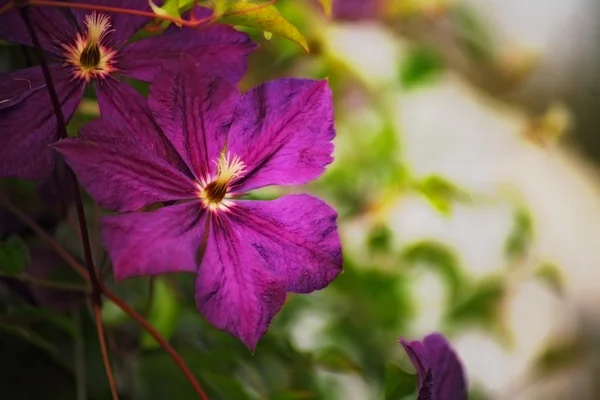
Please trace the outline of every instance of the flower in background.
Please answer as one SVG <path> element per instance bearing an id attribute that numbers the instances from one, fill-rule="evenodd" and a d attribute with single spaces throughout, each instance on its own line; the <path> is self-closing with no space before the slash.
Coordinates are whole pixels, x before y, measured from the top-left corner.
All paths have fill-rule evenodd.
<path id="1" fill-rule="evenodd" d="M 401 337 L 399 341 L 403 346 L 416 370 L 418 377 L 418 400 L 467 400 L 466 381 L 463 368 L 457 356 L 445 338 L 438 332 L 427 336 L 421 341 L 407 341 Z"/>
<path id="2" fill-rule="evenodd" d="M 209 322 L 239 338 L 252 350 L 284 302 L 286 292 L 306 293 L 326 287 L 342 270 L 342 260 L 335 211 L 321 200 L 305 194 L 287 195 L 275 200 L 257 201 L 241 199 L 248 191 L 270 185 L 292 185 L 306 183 L 320 176 L 332 159 L 334 130 L 331 92 L 325 80 L 281 79 L 263 84 L 243 95 L 231 84 L 218 78 L 206 78 L 195 62 L 185 57 L 178 72 L 163 75 L 151 85 L 147 104 L 142 96 L 129 87 L 119 87 L 111 96 L 112 102 L 101 103 L 102 119 L 91 122 L 81 129 L 80 138 L 62 140 L 55 145 L 93 198 L 106 208 L 129 213 L 105 218 L 102 225 L 104 242 L 111 257 L 116 279 L 176 272 L 197 273 L 195 292 L 197 307 Z M 160 202 L 172 204 L 151 212 L 130 212 Z"/>
<path id="3" fill-rule="evenodd" d="M 246 71 L 246 57 L 255 47 L 247 35 L 224 25 L 215 25 L 199 29 L 170 27 L 162 34 L 127 44 L 128 40 L 142 27 L 149 22 L 148 18 L 130 15 L 43 7 L 29 7 L 30 18 L 37 32 L 42 49 L 53 56 L 50 68 L 53 80 L 67 123 L 77 108 L 87 83 L 94 81 L 100 103 L 111 102 L 110 96 L 116 82 L 116 74 L 151 82 L 163 69 L 176 69 L 182 52 L 195 58 L 205 74 L 217 74 L 236 84 Z M 0 75 L 0 177 L 13 177 L 38 180 L 48 175 L 53 168 L 55 153 L 47 146 L 58 139 L 56 120 L 41 68 L 36 66 Z M 28 46 L 33 44 L 18 11 L 14 9 L 0 15 L 0 39 Z M 147 1 L 131 0 L 81 0 L 82 3 L 109 5 L 151 11 Z M 198 18 L 208 16 L 208 8 L 195 10 Z M 11 0 L 0 0 L 0 7 L 5 5 Z"/>
<path id="4" fill-rule="evenodd" d="M 335 19 L 342 20 L 355 20 L 374 19 L 380 16 L 384 8 L 384 0 L 333 0 L 332 9 L 332 14 Z"/>

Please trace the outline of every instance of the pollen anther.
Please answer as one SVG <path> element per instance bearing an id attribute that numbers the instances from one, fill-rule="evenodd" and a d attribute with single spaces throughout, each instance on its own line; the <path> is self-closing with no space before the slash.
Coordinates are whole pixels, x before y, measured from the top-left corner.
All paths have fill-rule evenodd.
<path id="1" fill-rule="evenodd" d="M 222 153 L 218 161 L 214 161 L 217 166 L 217 170 L 215 176 L 202 181 L 199 185 L 199 196 L 202 200 L 204 206 L 212 211 L 219 209 L 226 210 L 230 207 L 231 203 L 228 199 L 230 187 L 231 183 L 237 178 L 243 175 L 246 169 L 245 163 L 236 155 L 231 156 L 231 153 Z"/>
<path id="2" fill-rule="evenodd" d="M 104 78 L 110 73 L 116 70 L 114 63 L 116 51 L 110 48 L 104 43 L 106 40 L 106 35 L 113 31 L 111 27 L 110 17 L 106 14 L 96 13 L 95 11 L 85 17 L 84 22 L 87 28 L 87 32 L 83 34 L 77 34 L 74 43 L 62 45 L 64 51 L 65 65 L 71 65 L 75 68 L 73 73 L 75 78 L 84 79 L 87 83 L 93 78 Z"/>

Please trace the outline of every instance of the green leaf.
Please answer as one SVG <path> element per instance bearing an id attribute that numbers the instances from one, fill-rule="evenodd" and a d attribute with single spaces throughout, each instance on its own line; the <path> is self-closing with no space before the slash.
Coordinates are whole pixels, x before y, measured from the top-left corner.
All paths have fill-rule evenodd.
<path id="1" fill-rule="evenodd" d="M 514 225 L 505 245 L 504 253 L 507 258 L 512 261 L 521 256 L 527 251 L 533 240 L 533 224 L 531 216 L 527 210 L 523 208 L 519 208 L 514 215 Z"/>
<path id="2" fill-rule="evenodd" d="M 383 224 L 378 224 L 371 229 L 368 235 L 367 241 L 367 245 L 370 250 L 375 252 L 379 251 L 385 253 L 390 251 L 392 244 L 392 239 L 393 233 L 387 225 Z"/>
<path id="3" fill-rule="evenodd" d="M 19 338 L 32 344 L 50 353 L 54 354 L 58 354 L 58 350 L 54 344 L 43 337 L 37 333 L 24 326 L 2 322 L 0 322 L 0 331 L 7 333 Z"/>
<path id="4" fill-rule="evenodd" d="M 319 366 L 334 372 L 360 372 L 361 368 L 348 354 L 341 349 L 330 347 L 332 348 L 327 348 L 321 351 L 316 355 L 314 360 L 315 364 Z"/>
<path id="5" fill-rule="evenodd" d="M 489 279 L 481 282 L 470 291 L 467 296 L 448 313 L 448 318 L 454 322 L 469 324 L 471 323 L 480 324 L 486 327 L 492 327 L 496 326 L 503 299 L 506 293 L 506 289 L 502 281 L 495 279 Z"/>
<path id="6" fill-rule="evenodd" d="M 450 182 L 441 177 L 436 175 L 432 175 L 417 183 L 416 188 L 429 202 L 437 211 L 444 215 L 449 215 L 452 210 L 452 206 L 453 202 L 460 201 L 464 202 L 468 200 L 467 194 L 465 193 Z"/>
<path id="7" fill-rule="evenodd" d="M 23 272 L 30 262 L 30 258 L 28 249 L 26 245 L 19 236 L 11 235 L 8 239 L 0 244 L 0 271 L 6 274 L 13 275 L 17 275 Z"/>
<path id="8" fill-rule="evenodd" d="M 424 240 L 415 243 L 405 248 L 401 256 L 402 261 L 411 265 L 422 264 L 434 269 L 440 274 L 450 288 L 449 301 L 450 305 L 457 303 L 463 291 L 465 281 L 459 261 L 452 249 L 441 243 L 430 240 Z"/>
<path id="9" fill-rule="evenodd" d="M 495 49 L 489 26 L 477 13 L 467 6 L 462 5 L 458 7 L 452 7 L 450 16 L 454 21 L 458 40 L 464 47 L 473 60 L 478 61 L 492 61 Z"/>
<path id="10" fill-rule="evenodd" d="M 45 322 L 53 325 L 64 332 L 74 337 L 78 335 L 76 327 L 71 319 L 51 309 L 46 308 L 20 307 L 18 308 L 11 309 L 9 316 L 12 318 L 22 320 L 29 322 Z"/>
<path id="11" fill-rule="evenodd" d="M 154 278 L 154 291 L 147 319 L 167 340 L 172 336 L 175 330 L 178 318 L 179 308 L 179 303 L 176 298 L 174 291 L 164 278 Z M 151 349 L 161 347 L 147 331 L 143 330 L 141 333 L 141 347 L 145 349 Z"/>
<path id="12" fill-rule="evenodd" d="M 229 6 L 226 11 L 221 20 L 229 24 L 243 26 L 257 29 L 269 32 L 295 42 L 307 52 L 309 52 L 307 41 L 293 24 L 292 24 L 280 14 L 274 6 L 262 7 L 258 4 L 242 0 Z"/>
<path id="13" fill-rule="evenodd" d="M 332 5 L 333 1 L 331 0 L 319 0 L 319 2 L 324 11 L 325 15 L 329 17 L 331 17 L 332 13 Z"/>
<path id="14" fill-rule="evenodd" d="M 415 394 L 417 390 L 417 379 L 416 375 L 410 374 L 403 370 L 394 363 L 393 362 L 386 365 L 385 374 L 385 400 L 398 400 Z"/>
<path id="15" fill-rule="evenodd" d="M 113 327 L 121 325 L 129 320 L 129 316 L 111 301 L 104 301 L 102 307 L 101 314 L 103 323 L 108 327 Z"/>
<path id="16" fill-rule="evenodd" d="M 444 64 L 441 55 L 435 50 L 431 48 L 419 46 L 413 48 L 408 51 L 407 57 L 402 64 L 400 72 L 400 80 L 402 85 L 406 88 L 411 88 L 429 82 L 443 70 Z"/>
<path id="17" fill-rule="evenodd" d="M 213 373 L 206 371 L 202 373 L 202 374 L 205 379 L 214 390 L 216 392 L 220 395 L 219 398 L 227 399 L 246 400 L 254 399 L 248 393 L 238 379 L 236 379 L 230 376 L 225 376 L 221 374 Z"/>
<path id="18" fill-rule="evenodd" d="M 537 376 L 546 376 L 566 369 L 582 361 L 586 354 L 586 351 L 583 345 L 575 339 L 554 339 L 541 351 L 534 361 L 533 373 Z"/>
<path id="19" fill-rule="evenodd" d="M 549 263 L 544 263 L 535 270 L 534 277 L 541 279 L 545 283 L 558 295 L 562 295 L 564 291 L 564 279 L 563 274 L 561 270 L 557 265 Z"/>
<path id="20" fill-rule="evenodd" d="M 151 0 L 149 0 L 149 4 L 152 9 L 154 13 L 160 16 L 169 16 L 177 18 L 181 18 L 180 11 L 180 7 L 179 0 L 165 0 L 162 6 L 158 6 Z"/>

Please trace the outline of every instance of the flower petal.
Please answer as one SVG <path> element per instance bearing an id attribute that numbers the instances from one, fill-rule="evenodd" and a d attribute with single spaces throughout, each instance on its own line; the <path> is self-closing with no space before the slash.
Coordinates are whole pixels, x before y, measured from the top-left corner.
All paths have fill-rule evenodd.
<path id="1" fill-rule="evenodd" d="M 168 140 L 164 135 L 152 116 L 146 98 L 130 86 L 114 79 L 108 79 L 96 83 L 98 102 L 102 118 L 110 121 L 113 125 L 122 127 L 135 137 L 137 144 L 154 154 L 159 158 L 165 160 L 178 169 L 191 176 L 191 172 Z"/>
<path id="2" fill-rule="evenodd" d="M 135 33 L 152 20 L 151 18 L 123 13 L 111 13 L 103 11 L 98 12 L 109 16 L 111 23 L 111 30 L 113 30 L 107 38 L 114 47 L 119 48 L 125 44 Z M 152 12 L 151 8 L 148 1 L 140 0 L 78 0 L 78 3 L 82 3 L 94 6 L 104 6 L 115 7 L 134 10 Z M 88 10 L 72 9 L 81 27 L 85 27 L 85 17 L 93 12 L 93 10 Z"/>
<path id="3" fill-rule="evenodd" d="M 150 87 L 149 98 L 149 105 L 153 115 L 167 137 L 198 179 L 203 179 L 215 171 L 215 164 L 225 143 L 228 128 L 232 118 L 231 111 L 239 98 L 239 94 L 234 86 L 219 78 L 205 78 L 202 74 L 202 70 L 197 68 L 197 64 L 184 56 L 176 72 L 162 74 Z"/>
<path id="4" fill-rule="evenodd" d="M 195 198 L 195 183 L 180 171 L 143 147 L 137 141 L 136 132 L 130 132 L 123 126 L 118 126 L 102 118 L 86 124 L 80 131 L 80 138 L 71 138 L 62 140 L 53 146 L 65 159 L 74 171 L 82 184 L 93 198 L 103 207 L 118 211 L 134 211 L 144 206 L 164 201 Z"/>
<path id="5" fill-rule="evenodd" d="M 36 74 L 35 69 L 30 68 L 0 76 L 1 87 L 11 96 L 5 107 L 0 107 L 0 172 L 0 177 L 13 177 L 36 180 L 44 178 L 52 171 L 56 155 L 48 145 L 58 140 L 57 123 L 48 91 L 41 84 L 41 70 Z M 57 65 L 50 65 L 51 73 L 56 91 L 62 106 L 62 111 L 68 123 L 83 95 L 84 83 L 71 80 L 71 74 L 69 70 Z M 24 86 L 23 82 L 31 82 L 31 86 Z"/>
<path id="6" fill-rule="evenodd" d="M 0 75 L 0 110 L 14 106 L 25 100 L 31 95 L 42 89 L 46 91 L 46 85 L 42 71 L 38 65 L 33 67 L 27 68 Z"/>
<path id="7" fill-rule="evenodd" d="M 207 76 L 220 76 L 232 83 L 237 83 L 246 72 L 247 62 L 247 56 L 257 47 L 247 35 L 225 25 L 214 24 L 210 26 L 197 29 L 185 28 L 180 28 L 172 24 L 163 34 L 138 41 L 126 47 L 123 51 L 119 66 L 123 74 L 145 81 L 151 81 L 159 75 L 162 70 L 175 71 L 179 68 L 182 53 L 188 55 L 196 61 L 203 74 Z"/>
<path id="8" fill-rule="evenodd" d="M 329 142 L 334 138 L 332 99 L 331 92 L 326 81 L 320 81 L 297 79 L 279 79 L 264 84 L 246 93 L 235 110 L 234 119 L 228 138 L 228 150 L 239 156 L 247 166 L 247 172 L 237 183 L 236 191 L 244 191 L 274 184 L 281 185 L 305 183 L 318 177 L 332 160 L 333 144 Z"/>
<path id="9" fill-rule="evenodd" d="M 236 201 L 228 216 L 235 224 L 236 229 L 250 246 L 260 255 L 264 269 L 284 280 L 286 292 L 306 293 L 326 287 L 342 270 L 342 261 L 341 246 L 336 224 L 337 214 L 330 206 L 315 197 L 302 195 L 290 195 L 271 201 Z"/>
<path id="10" fill-rule="evenodd" d="M 32 23 L 35 28 L 41 47 L 46 51 L 55 54 L 60 54 L 60 48 L 56 46 L 56 41 L 63 43 L 71 43 L 75 38 L 77 32 L 77 28 L 74 17 L 72 23 L 69 22 L 69 16 L 73 17 L 71 13 L 68 9 L 62 9 L 51 7 L 28 7 L 29 15 Z M 28 46 L 33 46 L 30 36 L 18 10 L 14 8 L 0 15 L 0 39 Z M 8 3 L 13 0 L 0 0 L 0 8 Z"/>
<path id="11" fill-rule="evenodd" d="M 196 256 L 206 229 L 206 215 L 203 211 L 199 202 L 189 202 L 165 207 L 152 212 L 138 212 L 106 217 L 102 220 L 102 238 L 113 263 L 114 276 L 118 280 L 139 276 L 151 276 L 167 273 L 186 272 L 195 273 L 198 265 Z"/>
<path id="12" fill-rule="evenodd" d="M 215 217 L 211 224 L 206 249 L 198 273 L 196 284 L 196 302 L 200 311 L 208 321 L 218 328 L 226 331 L 240 340 L 253 351 L 259 339 L 264 335 L 272 319 L 282 306 L 285 300 L 285 292 L 283 282 L 263 267 L 264 262 L 236 228 L 231 220 Z"/>
<path id="13" fill-rule="evenodd" d="M 439 332 L 426 336 L 422 342 L 418 341 L 414 341 L 408 342 L 401 338 L 400 342 L 406 351 L 417 371 L 419 379 L 419 400 L 427 400 L 431 399 L 442 400 L 462 400 L 467 399 L 466 383 L 463 368 L 457 356 L 445 338 Z"/>

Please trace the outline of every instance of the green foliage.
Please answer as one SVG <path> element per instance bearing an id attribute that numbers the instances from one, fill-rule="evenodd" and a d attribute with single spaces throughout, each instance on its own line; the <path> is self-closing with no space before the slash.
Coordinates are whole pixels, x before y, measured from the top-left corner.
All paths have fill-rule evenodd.
<path id="1" fill-rule="evenodd" d="M 407 373 L 395 364 L 394 362 L 386 364 L 385 379 L 385 400 L 399 400 L 407 398 L 412 398 L 415 396 L 417 389 L 417 379 L 416 375 Z"/>
<path id="2" fill-rule="evenodd" d="M 410 49 L 404 61 L 401 66 L 400 73 L 400 81 L 403 87 L 408 89 L 422 85 L 431 81 L 444 69 L 444 63 L 442 57 L 435 49 L 419 46 L 417 46 Z"/>
<path id="3" fill-rule="evenodd" d="M 534 276 L 546 283 L 550 289 L 554 291 L 555 294 L 562 295 L 564 292 L 564 281 L 563 274 L 561 270 L 557 265 L 550 263 L 544 263 L 537 268 L 534 273 Z"/>
<path id="4" fill-rule="evenodd" d="M 250 2 L 245 0 L 241 0 L 228 6 L 226 11 L 221 20 L 227 24 L 243 26 L 269 32 L 295 42 L 307 52 L 309 51 L 308 44 L 306 40 L 294 25 L 291 24 L 287 19 L 282 16 L 274 6 L 264 7 L 259 8 L 259 4 Z"/>
<path id="5" fill-rule="evenodd" d="M 499 327 L 499 314 L 506 292 L 505 284 L 500 279 L 490 278 L 477 283 L 467 290 L 462 298 L 456 305 L 451 308 L 447 314 L 447 319 L 451 321 L 455 324 L 466 325 L 475 325 L 490 329 Z"/>
<path id="6" fill-rule="evenodd" d="M 472 9 L 465 5 L 461 5 L 452 9 L 452 11 L 450 15 L 455 24 L 458 39 L 463 46 L 469 56 L 476 61 L 483 61 L 487 62 L 493 59 L 495 50 L 494 45 L 494 41 L 486 23 Z"/>
<path id="7" fill-rule="evenodd" d="M 453 202 L 465 202 L 469 199 L 467 195 L 455 185 L 440 176 L 434 175 L 427 177 L 421 181 L 416 183 L 415 188 L 418 191 L 424 196 L 435 209 L 443 215 L 450 215 L 452 208 Z"/>
<path id="8" fill-rule="evenodd" d="M 17 275 L 23 272 L 29 263 L 30 259 L 29 252 L 27 246 L 19 236 L 12 235 L 7 239 L 0 243 L 0 271 L 5 274 L 10 275 Z"/>
<path id="9" fill-rule="evenodd" d="M 327 16 L 331 16 L 332 12 L 332 6 L 333 0 L 319 0 L 319 2 L 324 11 Z"/>
<path id="10" fill-rule="evenodd" d="M 531 216 L 527 210 L 523 208 L 518 208 L 514 215 L 514 225 L 505 245 L 505 256 L 511 261 L 517 259 L 525 254 L 533 240 L 533 224 Z"/>
<path id="11" fill-rule="evenodd" d="M 401 261 L 409 266 L 422 265 L 431 268 L 435 271 L 442 277 L 450 289 L 448 303 L 450 305 L 455 304 L 462 296 L 465 283 L 465 279 L 459 261 L 453 251 L 448 247 L 439 242 L 428 240 L 424 240 L 410 245 L 405 248 L 401 255 Z"/>
<path id="12" fill-rule="evenodd" d="M 148 313 L 147 320 L 160 332 L 162 336 L 168 340 L 174 332 L 178 318 L 179 306 L 179 302 L 173 289 L 164 278 L 155 278 L 153 281 L 154 288 Z M 147 349 L 158 348 L 159 344 L 145 331 L 142 331 L 141 344 L 142 348 Z"/>

